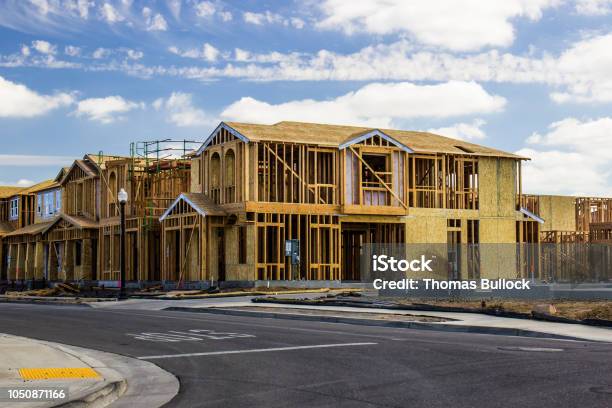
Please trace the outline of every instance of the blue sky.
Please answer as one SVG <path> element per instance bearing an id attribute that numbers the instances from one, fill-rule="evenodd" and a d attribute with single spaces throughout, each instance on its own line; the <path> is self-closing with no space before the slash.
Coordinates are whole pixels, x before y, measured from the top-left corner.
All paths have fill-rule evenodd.
<path id="1" fill-rule="evenodd" d="M 266 123 L 289 120 L 426 130 L 522 154 L 534 159 L 525 165 L 525 187 L 530 193 L 612 195 L 612 0 L 508 0 L 501 2 L 482 0 L 398 1 L 394 0 L 251 1 L 234 2 L 190 0 L 149 1 L 109 0 L 1 0 L 0 7 L 0 184 L 24 184 L 53 177 L 61 166 L 89 151 L 128 155 L 130 141 L 168 138 L 203 140 L 221 119 Z"/>

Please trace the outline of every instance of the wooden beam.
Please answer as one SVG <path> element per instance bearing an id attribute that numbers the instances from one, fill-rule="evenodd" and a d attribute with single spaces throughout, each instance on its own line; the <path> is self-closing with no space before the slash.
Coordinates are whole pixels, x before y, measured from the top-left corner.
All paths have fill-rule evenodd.
<path id="1" fill-rule="evenodd" d="M 349 146 L 349 148 L 365 166 L 366 166 L 384 187 L 386 189 L 392 194 L 405 209 L 409 209 L 406 205 L 401 199 L 393 190 L 392 188 L 389 188 L 382 178 L 381 178 L 353 148 L 352 146 Z"/>

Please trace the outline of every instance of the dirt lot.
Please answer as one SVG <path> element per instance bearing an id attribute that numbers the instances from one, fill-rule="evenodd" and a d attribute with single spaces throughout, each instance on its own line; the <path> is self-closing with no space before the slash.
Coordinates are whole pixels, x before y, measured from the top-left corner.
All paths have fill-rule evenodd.
<path id="1" fill-rule="evenodd" d="M 571 301 L 561 300 L 541 301 L 506 300 L 502 301 L 496 300 L 483 301 L 484 304 L 480 301 L 448 300 L 416 300 L 404 299 L 400 300 L 391 298 L 386 300 L 393 301 L 399 304 L 411 304 L 415 303 L 439 306 L 462 307 L 477 309 L 485 308 L 488 309 L 525 313 L 530 313 L 538 305 L 545 305 L 549 304 L 553 305 L 556 310 L 556 316 L 582 320 L 588 318 L 595 318 L 599 319 L 612 320 L 612 301 Z"/>

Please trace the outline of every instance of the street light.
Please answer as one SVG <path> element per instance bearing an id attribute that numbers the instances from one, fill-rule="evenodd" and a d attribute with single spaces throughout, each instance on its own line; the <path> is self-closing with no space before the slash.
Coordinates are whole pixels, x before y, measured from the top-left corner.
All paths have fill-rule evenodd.
<path id="1" fill-rule="evenodd" d="M 127 299 L 126 288 L 126 241 L 125 236 L 126 232 L 125 223 L 125 205 L 128 200 L 128 193 L 122 187 L 118 194 L 118 199 L 120 206 L 120 289 L 118 297 L 118 300 L 123 300 Z"/>

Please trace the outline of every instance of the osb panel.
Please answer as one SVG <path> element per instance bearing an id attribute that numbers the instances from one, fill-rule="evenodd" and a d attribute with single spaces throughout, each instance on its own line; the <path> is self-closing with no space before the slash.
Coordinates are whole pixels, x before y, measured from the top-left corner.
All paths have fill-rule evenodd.
<path id="1" fill-rule="evenodd" d="M 515 179 L 516 175 L 515 170 L 516 162 L 513 160 L 497 158 L 487 158 L 481 157 L 479 160 L 479 207 L 481 216 L 504 217 L 514 217 L 516 209 Z"/>
<path id="2" fill-rule="evenodd" d="M 546 221 L 541 227 L 541 231 L 576 231 L 575 200 L 577 198 L 570 196 L 563 196 L 541 195 L 539 199 L 540 216 Z"/>
<path id="3" fill-rule="evenodd" d="M 512 218 L 508 219 L 496 218 L 484 218 L 479 220 L 480 238 L 480 243 L 484 244 L 487 243 L 492 243 L 496 244 L 501 243 L 516 243 L 516 221 Z"/>
<path id="4" fill-rule="evenodd" d="M 436 217 L 420 217 L 411 218 L 406 221 L 406 243 L 447 243 L 447 222 L 446 218 Z"/>
<path id="5" fill-rule="evenodd" d="M 191 162 L 191 181 L 190 192 L 195 193 L 202 193 L 201 175 L 200 171 L 201 157 L 196 157 Z"/>
<path id="6" fill-rule="evenodd" d="M 486 247 L 486 250 L 481 251 L 480 260 L 481 260 L 480 267 L 480 277 L 491 279 L 504 278 L 515 279 L 517 276 L 517 270 L 516 247 L 513 245 L 499 245 L 492 247 Z"/>
<path id="7" fill-rule="evenodd" d="M 468 219 L 477 219 L 479 216 L 479 210 L 455 209 L 424 208 L 410 207 L 409 212 L 409 216 L 420 217 L 440 217 L 445 218 Z"/>
<path id="8" fill-rule="evenodd" d="M 226 122 L 226 124 L 244 135 L 252 142 L 263 141 L 271 141 L 297 143 L 312 144 L 323 146 L 337 146 L 375 129 L 360 127 L 284 121 L 271 125 L 267 125 L 231 122 Z M 493 156 L 519 158 L 515 155 L 495 149 L 426 132 L 385 129 L 379 129 L 383 132 L 416 152 L 433 152 L 459 154 L 465 155 L 467 150 L 479 156 Z"/>

